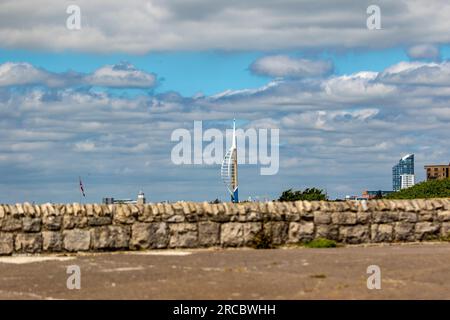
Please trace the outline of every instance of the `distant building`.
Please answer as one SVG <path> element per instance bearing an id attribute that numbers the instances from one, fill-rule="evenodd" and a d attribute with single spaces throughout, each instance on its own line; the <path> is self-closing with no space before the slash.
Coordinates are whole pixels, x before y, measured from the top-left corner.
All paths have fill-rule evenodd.
<path id="1" fill-rule="evenodd" d="M 398 163 L 392 168 L 392 177 L 393 189 L 394 191 L 398 191 L 402 189 L 402 175 L 414 175 L 414 154 L 408 154 L 400 159 Z"/>
<path id="2" fill-rule="evenodd" d="M 146 203 L 146 199 L 144 194 L 143 191 L 140 191 L 137 198 L 137 204 L 144 204 Z"/>
<path id="3" fill-rule="evenodd" d="M 146 203 L 146 199 L 144 194 L 141 190 L 138 195 L 137 200 L 127 199 L 117 199 L 110 197 L 106 197 L 102 199 L 102 203 L 105 204 L 144 204 Z"/>
<path id="4" fill-rule="evenodd" d="M 362 192 L 362 196 L 361 197 L 368 200 L 372 199 L 381 198 L 393 192 L 394 191 L 384 191 L 386 190 L 371 191 L 367 190 Z"/>
<path id="5" fill-rule="evenodd" d="M 401 189 L 405 189 L 410 187 L 414 185 L 415 183 L 415 178 L 414 174 L 402 174 L 401 176 L 400 174 L 401 180 Z"/>
<path id="6" fill-rule="evenodd" d="M 353 196 L 349 195 L 346 195 L 345 198 L 345 200 L 366 200 L 368 199 L 359 196 L 351 195 Z"/>
<path id="7" fill-rule="evenodd" d="M 427 182 L 429 180 L 439 180 L 447 178 L 450 178 L 450 162 L 449 165 L 425 165 L 424 167 L 426 171 Z"/>

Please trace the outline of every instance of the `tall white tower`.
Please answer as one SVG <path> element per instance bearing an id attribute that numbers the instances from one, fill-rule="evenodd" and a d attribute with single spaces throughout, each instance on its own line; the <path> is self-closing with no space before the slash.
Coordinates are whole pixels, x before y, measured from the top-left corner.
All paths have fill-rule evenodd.
<path id="1" fill-rule="evenodd" d="M 238 177 L 237 154 L 237 140 L 236 135 L 235 118 L 233 121 L 233 127 L 232 144 L 230 148 L 227 152 L 223 160 L 221 168 L 221 176 L 231 196 L 231 201 L 235 203 L 239 202 L 238 191 Z"/>

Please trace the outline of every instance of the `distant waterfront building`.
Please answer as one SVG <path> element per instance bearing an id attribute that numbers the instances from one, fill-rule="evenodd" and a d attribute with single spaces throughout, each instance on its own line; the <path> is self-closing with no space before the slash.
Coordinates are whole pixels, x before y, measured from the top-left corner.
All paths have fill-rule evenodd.
<path id="1" fill-rule="evenodd" d="M 447 165 L 425 165 L 424 167 L 426 171 L 426 175 L 427 181 L 430 180 L 440 180 L 448 178 L 450 178 L 450 163 Z"/>
<path id="2" fill-rule="evenodd" d="M 394 191 L 398 191 L 402 189 L 402 180 L 401 175 L 414 175 L 414 154 L 409 154 L 402 157 L 399 161 L 399 163 L 392 167 L 392 175 L 393 189 Z"/>
<path id="3" fill-rule="evenodd" d="M 106 197 L 102 199 L 102 203 L 105 204 L 144 204 L 146 203 L 146 199 L 144 194 L 141 190 L 138 195 L 137 200 L 127 199 L 117 199 L 110 197 Z"/>
<path id="4" fill-rule="evenodd" d="M 381 198 L 393 192 L 394 191 L 376 190 L 378 191 L 366 190 L 362 192 L 362 196 L 361 197 L 368 200 L 372 199 Z"/>
<path id="5" fill-rule="evenodd" d="M 403 174 L 399 177 L 401 177 L 401 189 L 405 189 L 410 187 L 414 185 L 415 183 L 415 178 L 414 174 Z"/>

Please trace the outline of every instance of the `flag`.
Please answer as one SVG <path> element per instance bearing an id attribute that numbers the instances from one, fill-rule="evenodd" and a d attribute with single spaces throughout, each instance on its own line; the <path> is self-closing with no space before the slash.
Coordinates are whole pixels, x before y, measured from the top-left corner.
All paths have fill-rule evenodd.
<path id="1" fill-rule="evenodd" d="M 80 177 L 79 179 L 80 189 L 83 196 L 84 197 L 86 197 L 85 194 L 83 186 L 81 179 Z"/>

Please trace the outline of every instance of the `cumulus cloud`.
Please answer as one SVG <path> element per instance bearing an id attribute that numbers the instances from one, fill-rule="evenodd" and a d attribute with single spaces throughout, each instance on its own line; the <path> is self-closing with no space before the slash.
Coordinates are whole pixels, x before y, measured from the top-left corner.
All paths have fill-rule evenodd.
<path id="1" fill-rule="evenodd" d="M 448 67 L 446 63 L 403 62 L 380 72 L 359 72 L 352 74 L 319 78 L 286 79 L 282 81 L 273 81 L 261 88 L 229 91 L 213 96 L 184 97 L 174 92 L 155 95 L 139 95 L 128 98 L 111 95 L 106 92 L 64 88 L 30 87 L 17 91 L 14 86 L 5 87 L 0 93 L 0 187 L 1 201 L 77 201 L 77 180 L 80 175 L 87 186 L 89 201 L 99 201 L 103 196 L 133 197 L 142 187 L 152 201 L 184 199 L 203 200 L 217 197 L 226 199 L 225 191 L 217 178 L 219 168 L 214 166 L 175 166 L 170 159 L 171 148 L 175 145 L 170 139 L 172 131 L 178 128 L 192 129 L 194 120 L 204 120 L 204 126 L 224 130 L 230 126 L 233 117 L 246 121 L 239 126 L 246 128 L 280 128 L 280 170 L 278 176 L 262 177 L 254 166 L 242 166 L 240 172 L 242 197 L 259 195 L 274 198 L 286 187 L 302 188 L 312 186 L 324 188 L 332 196 L 343 196 L 342 185 L 349 185 L 345 192 L 358 194 L 365 189 L 391 189 L 391 166 L 405 153 L 416 153 L 417 169 L 428 163 L 447 163 L 450 156 L 446 143 L 450 134 L 449 81 L 445 82 Z M 429 68 L 434 71 L 421 73 L 420 81 L 404 82 L 411 74 Z M 439 86 L 429 86 L 436 79 L 442 79 Z M 419 168 L 417 180 L 424 178 Z M 166 192 L 169 184 L 171 189 L 170 195 Z M 402 75 L 395 81 L 392 77 Z"/>
<path id="2" fill-rule="evenodd" d="M 86 77 L 86 82 L 93 85 L 108 87 L 115 87 L 119 88 L 123 87 L 134 88 L 148 88 L 153 87 L 156 83 L 156 75 L 136 69 L 133 65 L 126 63 L 120 63 L 115 65 L 110 65 L 99 68 L 93 74 Z"/>
<path id="3" fill-rule="evenodd" d="M 401 62 L 388 68 L 378 75 L 379 79 L 383 82 L 388 83 L 404 84 L 427 85 L 432 85 L 447 86 L 450 81 L 450 62 L 435 63 L 433 62 L 428 63 L 422 62 Z"/>
<path id="4" fill-rule="evenodd" d="M 67 2 L 56 0 L 42 0 L 38 4 L 30 0 L 17 1 L 7 0 L 0 2 L 0 43 L 7 48 L 26 48 L 61 51 L 66 49 L 90 52 L 115 52 L 142 53 L 158 50 L 207 50 L 211 49 L 236 50 L 269 50 L 333 48 L 344 49 L 366 47 L 384 48 L 394 45 L 414 45 L 426 43 L 450 43 L 449 23 L 450 5 L 447 0 L 423 1 L 378 1 L 382 17 L 382 32 L 372 32 L 366 28 L 366 9 L 373 1 L 321 1 L 319 5 L 314 1 L 279 1 L 275 3 L 266 0 L 220 1 L 199 0 L 195 1 L 165 0 L 92 1 L 88 0 L 77 0 L 76 4 L 81 8 L 81 30 L 73 31 L 67 29 L 65 23 Z"/>
<path id="5" fill-rule="evenodd" d="M 408 56 L 413 59 L 422 59 L 435 60 L 439 60 L 440 58 L 440 53 L 439 49 L 436 45 L 426 44 L 420 44 L 422 45 L 417 45 L 412 47 L 408 49 Z"/>
<path id="6" fill-rule="evenodd" d="M 330 61 L 317 61 L 298 58 L 294 58 L 284 55 L 276 55 L 274 56 L 269 56 L 261 58 L 251 64 L 250 69 L 253 73 L 260 75 L 272 77 L 299 78 L 323 76 L 332 72 L 333 66 Z"/>
<path id="7" fill-rule="evenodd" d="M 136 69 L 133 65 L 124 62 L 114 65 L 110 65 L 104 66 L 96 70 L 91 74 L 84 74 L 76 72 L 54 73 L 41 68 L 38 68 L 28 63 L 19 63 L 7 62 L 0 65 L 0 87 L 23 86 L 45 86 L 51 88 L 64 88 L 76 86 L 99 86 L 111 88 L 138 88 L 143 89 L 155 87 L 157 81 L 155 74 Z"/>
<path id="8" fill-rule="evenodd" d="M 50 87 L 60 87 L 65 86 L 69 77 L 65 79 L 64 75 L 60 75 L 52 73 L 40 68 L 35 67 L 28 63 L 17 63 L 7 62 L 0 65 L 0 86 L 34 85 L 42 85 Z"/>

